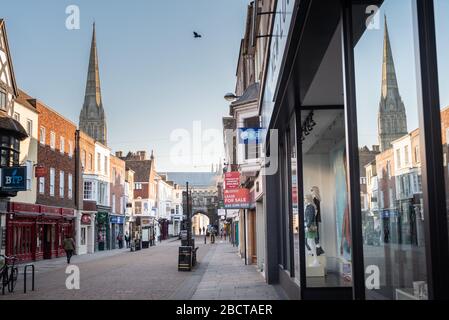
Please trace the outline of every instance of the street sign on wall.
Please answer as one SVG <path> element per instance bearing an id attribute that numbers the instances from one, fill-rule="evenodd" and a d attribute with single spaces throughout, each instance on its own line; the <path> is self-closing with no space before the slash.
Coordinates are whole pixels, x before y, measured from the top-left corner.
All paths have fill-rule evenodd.
<path id="1" fill-rule="evenodd" d="M 244 188 L 239 188 L 241 189 L 236 189 L 224 190 L 224 205 L 226 209 L 247 209 L 251 207 L 251 201 L 250 192 L 248 189 Z"/>

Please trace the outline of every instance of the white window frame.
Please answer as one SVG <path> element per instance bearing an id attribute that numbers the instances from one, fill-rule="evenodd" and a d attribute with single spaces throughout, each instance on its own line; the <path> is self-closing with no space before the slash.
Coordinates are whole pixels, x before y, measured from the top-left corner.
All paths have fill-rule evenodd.
<path id="1" fill-rule="evenodd" d="M 33 166 L 33 162 L 29 160 L 27 160 L 26 163 L 27 176 L 26 183 L 26 190 L 29 191 L 32 189 L 32 184 Z"/>
<path id="2" fill-rule="evenodd" d="M 71 199 L 72 199 L 73 195 L 73 176 L 70 172 L 68 175 L 68 198 Z"/>
<path id="3" fill-rule="evenodd" d="M 68 142 L 68 154 L 69 158 L 72 158 L 73 156 L 73 143 L 70 139 Z"/>
<path id="4" fill-rule="evenodd" d="M 45 177 L 39 177 L 39 193 L 41 194 L 45 194 Z"/>
<path id="5" fill-rule="evenodd" d="M 64 136 L 60 136 L 60 153 L 63 154 L 65 153 L 65 140 Z"/>
<path id="6" fill-rule="evenodd" d="M 45 145 L 46 143 L 46 128 L 42 126 L 40 128 L 40 143 L 41 145 Z"/>
<path id="7" fill-rule="evenodd" d="M 31 137 L 33 133 L 33 121 L 31 119 L 27 119 L 27 127 L 26 129 L 29 136 Z"/>
<path id="8" fill-rule="evenodd" d="M 54 168 L 50 168 L 50 196 L 54 196 L 55 194 L 55 170 Z"/>
<path id="9" fill-rule="evenodd" d="M 115 194 L 112 194 L 112 212 L 115 213 L 116 211 L 116 199 Z"/>
<path id="10" fill-rule="evenodd" d="M 83 188 L 83 199 L 86 200 L 94 201 L 96 200 L 95 193 L 95 183 L 92 181 L 84 181 Z M 86 197 L 86 185 L 90 185 L 90 197 Z"/>
<path id="11" fill-rule="evenodd" d="M 60 172 L 59 187 L 59 192 L 60 198 L 64 198 L 65 188 L 65 175 L 64 171 L 61 170 Z"/>
<path id="12" fill-rule="evenodd" d="M 50 134 L 50 148 L 53 150 L 55 150 L 56 146 L 56 133 L 53 131 L 51 131 Z"/>

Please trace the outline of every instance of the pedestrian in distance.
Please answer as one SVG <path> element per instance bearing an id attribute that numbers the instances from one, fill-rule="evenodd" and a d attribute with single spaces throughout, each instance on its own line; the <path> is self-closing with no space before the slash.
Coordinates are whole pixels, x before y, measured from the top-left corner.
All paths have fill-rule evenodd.
<path id="1" fill-rule="evenodd" d="M 119 249 L 122 249 L 123 247 L 123 236 L 121 232 L 117 237 L 117 240 L 119 245 Z"/>
<path id="2" fill-rule="evenodd" d="M 68 264 L 70 264 L 71 258 L 75 250 L 76 245 L 74 240 L 70 235 L 66 235 L 66 236 L 63 242 L 63 246 L 66 253 L 67 261 Z"/>
<path id="3" fill-rule="evenodd" d="M 128 231 L 126 231 L 125 236 L 126 248 L 130 248 L 130 237 L 128 233 Z"/>

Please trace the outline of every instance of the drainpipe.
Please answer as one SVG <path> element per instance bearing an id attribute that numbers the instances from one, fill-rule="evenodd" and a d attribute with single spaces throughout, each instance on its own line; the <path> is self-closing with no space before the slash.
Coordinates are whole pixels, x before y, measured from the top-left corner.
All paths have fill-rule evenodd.
<path id="1" fill-rule="evenodd" d="M 75 134 L 75 148 L 74 153 L 75 165 L 74 180 L 75 178 L 74 197 L 74 205 L 77 217 L 79 214 L 79 219 L 75 216 L 75 222 L 73 234 L 76 240 L 76 253 L 79 254 L 80 238 L 80 234 L 78 234 L 78 231 L 81 231 L 81 218 L 82 202 L 80 196 L 81 192 L 80 191 L 82 180 L 82 174 L 80 150 L 80 131 L 76 129 Z M 88 237 L 88 235 L 85 236 Z"/>
<path id="2" fill-rule="evenodd" d="M 247 242 L 246 238 L 247 234 L 246 230 L 247 226 L 246 215 L 246 209 L 244 209 L 243 214 L 244 212 L 244 217 L 243 217 L 244 222 L 243 235 L 244 233 L 243 239 L 244 249 L 245 265 L 247 265 Z"/>

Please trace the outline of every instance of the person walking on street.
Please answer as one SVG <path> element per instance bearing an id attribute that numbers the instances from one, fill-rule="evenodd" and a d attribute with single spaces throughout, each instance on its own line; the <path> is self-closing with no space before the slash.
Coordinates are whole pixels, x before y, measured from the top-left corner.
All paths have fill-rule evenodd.
<path id="1" fill-rule="evenodd" d="M 76 245 L 74 240 L 71 236 L 67 234 L 63 242 L 63 246 L 66 253 L 67 261 L 68 264 L 70 264 L 70 261 L 73 254 L 75 250 Z"/>
<path id="2" fill-rule="evenodd" d="M 206 235 L 205 231 L 205 227 L 203 225 L 202 231 L 203 229 L 203 234 Z"/>
<path id="3" fill-rule="evenodd" d="M 126 248 L 130 248 L 130 237 L 128 233 L 128 231 L 126 231 L 125 236 Z"/>
<path id="4" fill-rule="evenodd" d="M 118 237 L 117 235 L 117 240 L 119 245 L 119 249 L 122 249 L 123 247 L 123 237 L 122 233 L 119 233 Z"/>

